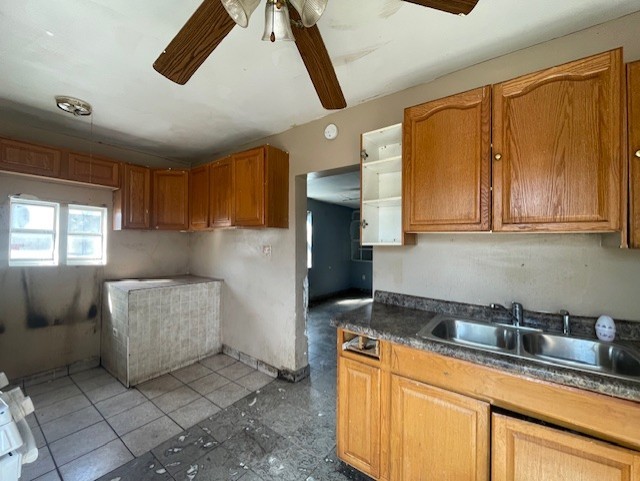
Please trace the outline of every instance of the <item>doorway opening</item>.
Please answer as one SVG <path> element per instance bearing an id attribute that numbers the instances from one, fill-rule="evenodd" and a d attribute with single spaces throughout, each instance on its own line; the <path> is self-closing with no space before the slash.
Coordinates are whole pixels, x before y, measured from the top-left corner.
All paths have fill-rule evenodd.
<path id="1" fill-rule="evenodd" d="M 328 385 L 335 376 L 336 360 L 336 329 L 330 326 L 330 320 L 337 314 L 351 310 L 371 302 L 372 290 L 372 272 L 373 252 L 371 247 L 362 246 L 360 242 L 360 173 L 359 164 L 347 167 L 307 175 L 307 215 L 306 220 L 308 296 L 309 304 L 306 329 L 308 346 L 308 357 L 312 377 L 327 377 Z"/>

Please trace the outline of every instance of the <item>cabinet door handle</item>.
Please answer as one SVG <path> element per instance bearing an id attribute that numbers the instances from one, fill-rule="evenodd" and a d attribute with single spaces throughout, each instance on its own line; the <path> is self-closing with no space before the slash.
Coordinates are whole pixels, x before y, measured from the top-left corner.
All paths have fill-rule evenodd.
<path id="1" fill-rule="evenodd" d="M 640 150 L 637 150 L 635 153 L 635 157 L 640 158 Z"/>
<path id="2" fill-rule="evenodd" d="M 361 225 L 364 230 L 368 225 L 369 225 L 365 219 L 364 218 L 361 222 Z"/>
<path id="3" fill-rule="evenodd" d="M 496 161 L 497 161 L 501 160 L 502 156 L 502 155 L 498 153 L 499 154 L 495 154 L 495 157 L 494 157 Z"/>

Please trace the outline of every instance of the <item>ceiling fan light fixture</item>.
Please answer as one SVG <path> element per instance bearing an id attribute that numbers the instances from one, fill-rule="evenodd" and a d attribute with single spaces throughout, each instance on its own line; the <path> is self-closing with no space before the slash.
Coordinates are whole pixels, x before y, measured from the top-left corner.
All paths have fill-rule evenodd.
<path id="1" fill-rule="evenodd" d="M 291 5 L 295 8 L 300 15 L 302 23 L 305 27 L 309 28 L 316 24 L 322 15 L 327 5 L 328 0 L 288 0 Z"/>
<path id="2" fill-rule="evenodd" d="M 262 38 L 263 41 L 294 41 L 295 39 L 291 27 L 289 12 L 285 0 L 267 0 L 265 15 L 265 27 L 264 34 Z"/>
<path id="3" fill-rule="evenodd" d="M 91 115 L 92 111 L 92 106 L 88 102 L 75 98 L 67 96 L 56 96 L 55 99 L 57 107 L 64 111 L 75 115 L 76 116 L 87 116 Z"/>
<path id="4" fill-rule="evenodd" d="M 234 20 L 235 23 L 244 28 L 248 26 L 249 19 L 251 15 L 255 10 L 259 4 L 261 0 L 221 0 L 230 17 Z"/>

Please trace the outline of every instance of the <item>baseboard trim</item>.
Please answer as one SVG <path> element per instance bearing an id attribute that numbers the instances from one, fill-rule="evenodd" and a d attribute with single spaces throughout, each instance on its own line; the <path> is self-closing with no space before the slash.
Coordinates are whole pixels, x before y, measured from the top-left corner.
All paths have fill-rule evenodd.
<path id="1" fill-rule="evenodd" d="M 222 352 L 226 355 L 235 359 L 259 371 L 272 377 L 282 379 L 294 383 L 298 382 L 309 376 L 310 370 L 309 364 L 303 368 L 296 371 L 291 371 L 287 369 L 279 369 L 227 345 L 222 345 Z"/>

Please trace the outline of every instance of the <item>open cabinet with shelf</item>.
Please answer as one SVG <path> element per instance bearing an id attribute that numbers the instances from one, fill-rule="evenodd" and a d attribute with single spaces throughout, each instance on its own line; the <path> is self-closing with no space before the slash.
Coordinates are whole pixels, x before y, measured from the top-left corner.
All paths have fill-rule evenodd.
<path id="1" fill-rule="evenodd" d="M 362 134 L 361 141 L 361 220 L 360 224 L 361 236 L 361 242 L 362 246 L 385 245 L 401 245 L 414 242 L 411 235 L 409 239 L 403 234 L 402 223 L 402 123 Z"/>

